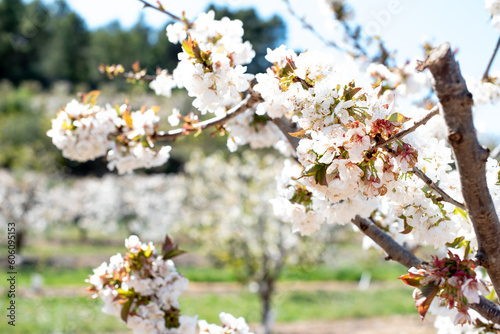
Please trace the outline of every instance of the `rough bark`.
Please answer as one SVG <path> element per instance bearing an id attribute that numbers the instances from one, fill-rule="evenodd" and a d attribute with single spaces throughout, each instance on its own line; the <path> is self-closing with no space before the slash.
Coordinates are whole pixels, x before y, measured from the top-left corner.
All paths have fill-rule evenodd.
<path id="1" fill-rule="evenodd" d="M 491 197 L 488 191 L 485 173 L 485 164 L 490 152 L 478 143 L 472 116 L 472 108 L 473 100 L 472 95 L 467 89 L 458 64 L 455 60 L 448 42 L 435 49 L 422 64 L 422 69 L 429 69 L 434 79 L 434 88 L 442 107 L 441 112 L 448 129 L 448 139 L 454 153 L 457 167 L 460 177 L 461 187 L 465 205 L 477 237 L 479 248 L 476 257 L 479 263 L 487 270 L 496 291 L 500 291 L 500 223 Z"/>
<path id="2" fill-rule="evenodd" d="M 412 267 L 416 267 L 422 263 L 422 260 L 417 257 L 411 252 L 398 243 L 388 234 L 381 229 L 369 219 L 361 218 L 358 214 L 352 221 L 360 230 L 380 246 L 389 255 L 390 259 L 394 260 L 402 264 L 408 268 Z"/>

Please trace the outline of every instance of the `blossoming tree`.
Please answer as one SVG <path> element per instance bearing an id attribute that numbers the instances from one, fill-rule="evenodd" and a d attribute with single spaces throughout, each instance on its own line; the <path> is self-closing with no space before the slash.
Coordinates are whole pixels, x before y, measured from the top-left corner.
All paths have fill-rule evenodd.
<path id="1" fill-rule="evenodd" d="M 151 107 L 133 111 L 129 105 L 98 106 L 96 91 L 83 95 L 81 101 L 72 101 L 60 110 L 48 134 L 65 157 L 81 162 L 106 155 L 110 169 L 125 174 L 142 167 L 153 167 L 167 162 L 171 146 L 162 144 L 181 136 L 211 128 L 228 135 L 228 148 L 233 152 L 246 143 L 252 148 L 273 147 L 291 160 L 281 173 L 278 184 L 281 196 L 272 200 L 275 213 L 291 225 L 294 231 L 302 235 L 320 233 L 323 224 L 353 224 L 392 259 L 408 267 L 408 273 L 399 278 L 416 288 L 414 296 L 417 309 L 423 318 L 429 309 L 438 314 L 451 315 L 458 331 L 497 332 L 500 324 L 500 308 L 495 292 L 500 290 L 500 225 L 496 208 L 500 207 L 500 166 L 478 142 L 472 118 L 473 105 L 498 98 L 500 90 L 496 77 L 489 75 L 489 65 L 482 80 L 464 79 L 448 43 L 431 50 L 424 61 L 390 66 L 385 48 L 380 43 L 380 53 L 371 58 L 350 20 L 350 8 L 344 1 L 334 0 L 325 2 L 346 38 L 341 44 L 330 40 L 329 45 L 346 52 L 339 60 L 326 53 L 310 51 L 298 54 L 284 46 L 268 51 L 266 58 L 271 64 L 265 73 L 251 74 L 245 71 L 254 56 L 251 43 L 242 40 L 243 30 L 241 22 L 227 19 L 215 20 L 213 12 L 200 14 L 194 21 L 170 13 L 159 2 L 157 6 L 141 0 L 145 6 L 161 11 L 177 22 L 166 27 L 169 42 L 182 44 L 178 67 L 171 74 L 164 70 L 151 77 L 139 68 L 127 73 L 119 66 L 102 66 L 109 75 L 151 81 L 150 86 L 156 93 L 169 97 L 173 88 L 184 88 L 194 100 L 193 105 L 206 120 L 200 121 L 197 114 L 182 116 L 175 109 L 169 119 L 173 127 L 183 123 L 177 130 L 159 131 L 158 107 Z M 156 327 L 159 332 L 175 333 L 183 327 L 180 317 L 148 309 L 149 301 L 158 299 L 162 308 L 163 297 L 138 297 L 127 281 L 138 275 L 151 281 L 151 287 L 141 287 L 142 296 L 154 296 L 164 284 L 154 282 L 165 279 L 153 269 L 142 269 L 147 265 L 162 267 L 164 263 L 154 264 L 152 247 L 128 240 L 130 256 L 126 259 L 96 272 L 105 287 L 114 282 L 123 289 L 115 293 L 126 300 L 121 307 L 122 320 L 134 315 L 150 319 L 152 313 L 164 318 L 174 316 L 167 329 Z M 431 259 L 421 259 L 410 251 L 420 244 L 436 247 L 436 255 Z M 496 27 L 500 11 L 500 1 L 486 0 Z M 434 94 L 424 104 L 415 102 L 432 87 Z M 438 326 L 447 326 L 447 318 L 438 317 Z M 201 332 L 212 332 L 202 321 Z M 147 259 L 135 265 L 136 256 Z M 106 275 L 112 275 L 118 281 L 109 281 Z"/>

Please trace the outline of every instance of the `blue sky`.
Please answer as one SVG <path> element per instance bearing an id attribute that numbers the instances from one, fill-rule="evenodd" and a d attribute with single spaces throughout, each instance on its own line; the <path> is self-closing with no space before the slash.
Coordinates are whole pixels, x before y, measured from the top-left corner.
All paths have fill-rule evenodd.
<path id="1" fill-rule="evenodd" d="M 489 15 L 484 8 L 484 0 L 422 0 L 418 1 L 400 0 L 350 0 L 356 12 L 355 20 L 364 24 L 368 33 L 376 30 L 386 42 L 389 49 L 396 50 L 399 61 L 422 58 L 420 46 L 425 38 L 437 45 L 444 42 L 449 41 L 453 47 L 459 49 L 457 57 L 465 74 L 480 76 L 484 70 L 500 33 L 489 25 Z M 119 20 L 124 27 L 133 26 L 142 12 L 147 23 L 154 27 L 162 27 L 169 19 L 164 15 L 150 9 L 144 9 L 138 0 L 67 0 L 68 4 L 84 18 L 91 29 L 105 25 L 114 20 Z M 263 18 L 277 13 L 284 18 L 288 27 L 288 46 L 297 49 L 324 49 L 325 47 L 315 36 L 302 28 L 300 23 L 287 12 L 285 4 L 280 0 L 219 0 L 214 3 L 230 5 L 235 8 L 255 7 Z M 319 30 L 324 30 L 324 18 L 319 11 L 316 0 L 290 0 L 293 7 Z M 209 1 L 201 0 L 178 1 L 174 0 L 163 0 L 162 4 L 173 13 L 179 14 L 184 10 L 189 18 L 194 18 L 197 14 L 208 6 Z M 496 62 L 492 69 L 500 67 Z"/>

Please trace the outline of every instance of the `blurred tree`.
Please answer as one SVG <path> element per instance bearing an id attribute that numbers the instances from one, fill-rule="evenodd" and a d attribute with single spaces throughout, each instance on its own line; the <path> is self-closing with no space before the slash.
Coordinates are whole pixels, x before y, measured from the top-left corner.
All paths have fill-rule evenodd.
<path id="1" fill-rule="evenodd" d="M 40 66 L 41 71 L 46 78 L 50 81 L 63 79 L 73 82 L 84 82 L 89 80 L 88 73 L 89 73 L 87 60 L 90 35 L 82 18 L 71 11 L 65 2 L 59 1 L 57 4 L 57 10 L 47 28 L 50 34 L 50 39 L 46 45 L 42 48 L 43 55 Z"/>
<path id="2" fill-rule="evenodd" d="M 45 22 L 48 15 L 48 9 L 39 1 L 34 1 L 30 4 L 26 5 L 20 0 L 4 0 L 0 2 L 0 60 L 0 77 L 8 79 L 17 85 L 22 81 L 28 79 L 41 79 L 40 74 L 36 72 L 36 64 L 40 58 L 39 42 L 45 42 L 47 37 L 44 27 Z"/>

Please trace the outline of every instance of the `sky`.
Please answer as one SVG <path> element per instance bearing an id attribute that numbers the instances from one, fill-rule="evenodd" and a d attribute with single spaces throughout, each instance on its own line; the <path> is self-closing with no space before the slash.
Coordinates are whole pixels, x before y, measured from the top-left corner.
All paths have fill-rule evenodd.
<path id="1" fill-rule="evenodd" d="M 431 40 L 435 46 L 447 41 L 458 50 L 457 57 L 464 73 L 475 76 L 482 76 L 500 33 L 489 24 L 489 14 L 484 7 L 484 0 L 422 0 L 418 1 L 402 0 L 349 0 L 355 11 L 355 20 L 365 27 L 364 32 L 368 34 L 378 33 L 386 43 L 389 50 L 397 50 L 397 59 L 402 62 L 407 59 L 422 59 L 421 46 L 424 40 Z M 68 5 L 84 18 L 89 28 L 94 29 L 116 20 L 126 27 L 133 25 L 142 13 L 147 23 L 153 27 L 162 27 L 170 20 L 165 15 L 150 9 L 142 9 L 142 4 L 137 0 L 67 0 Z M 303 28 L 297 20 L 289 14 L 283 0 L 215 0 L 214 3 L 228 5 L 234 8 L 242 8 L 255 7 L 263 19 L 275 14 L 283 16 L 288 28 L 287 46 L 294 49 L 309 50 L 327 48 L 318 38 Z M 327 37 L 330 35 L 325 27 L 325 14 L 319 10 L 318 0 L 289 0 L 296 12 L 303 16 Z M 203 0 L 180 1 L 176 0 L 161 0 L 164 7 L 171 12 L 178 15 L 185 11 L 187 17 L 192 19 L 208 6 L 209 1 Z M 493 68 L 500 68 L 498 61 Z"/>

